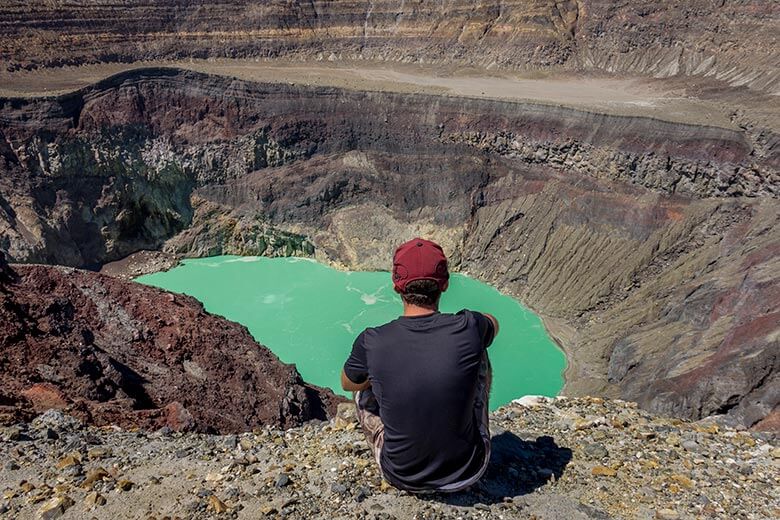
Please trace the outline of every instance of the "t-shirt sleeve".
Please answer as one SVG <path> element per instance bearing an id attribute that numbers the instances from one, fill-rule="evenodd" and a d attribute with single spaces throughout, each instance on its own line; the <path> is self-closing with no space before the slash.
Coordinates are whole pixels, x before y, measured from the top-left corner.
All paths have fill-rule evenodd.
<path id="1" fill-rule="evenodd" d="M 484 348 L 488 348 L 491 344 L 495 336 L 495 332 L 493 322 L 488 317 L 481 313 L 472 311 L 474 317 L 477 324 L 480 336 L 483 340 Z"/>
<path id="2" fill-rule="evenodd" d="M 353 345 L 351 353 L 344 365 L 344 371 L 349 380 L 356 384 L 360 384 L 364 382 L 368 379 L 368 369 L 366 357 L 365 343 L 365 331 L 363 331 L 356 339 Z"/>

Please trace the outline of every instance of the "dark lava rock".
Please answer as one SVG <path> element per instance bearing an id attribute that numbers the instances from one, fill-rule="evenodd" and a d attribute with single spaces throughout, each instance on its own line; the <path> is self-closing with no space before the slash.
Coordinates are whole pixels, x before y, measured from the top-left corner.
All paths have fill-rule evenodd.
<path id="1" fill-rule="evenodd" d="M 346 493 L 347 493 L 348 489 L 347 486 L 341 483 L 335 483 L 331 485 L 331 490 L 333 493 L 342 495 Z"/>
<path id="2" fill-rule="evenodd" d="M 12 272 L 3 252 L 0 250 L 0 282 L 4 282 L 10 280 Z"/>
<path id="3" fill-rule="evenodd" d="M 609 454 L 607 449 L 602 444 L 598 443 L 589 443 L 583 448 L 583 452 L 589 457 L 593 459 L 601 459 L 606 458 Z"/>
<path id="4" fill-rule="evenodd" d="M 54 430 L 50 428 L 45 428 L 41 433 L 41 437 L 50 440 L 55 440 L 59 439 L 59 434 Z"/>
<path id="5" fill-rule="evenodd" d="M 304 383 L 294 366 L 282 364 L 272 352 L 255 342 L 244 327 L 205 312 L 201 304 L 192 298 L 90 272 L 60 267 L 14 265 L 18 278 L 0 291 L 0 355 L 5 361 L 0 367 L 0 416 L 25 419 L 54 408 L 36 420 L 34 427 L 60 432 L 79 427 L 57 410 L 64 410 L 88 424 L 156 429 L 166 427 L 178 431 L 221 432 L 244 432 L 264 423 L 287 428 L 312 419 L 325 419 L 333 413 L 338 399 L 329 391 Z"/>
<path id="6" fill-rule="evenodd" d="M 355 501 L 360 502 L 364 501 L 364 500 L 370 496 L 370 493 L 368 489 L 364 487 L 360 487 L 355 495 Z"/>
<path id="7" fill-rule="evenodd" d="M 284 473 L 280 473 L 277 477 L 275 481 L 275 485 L 277 488 L 281 488 L 287 486 L 290 482 L 290 478 L 288 474 Z"/>
<path id="8" fill-rule="evenodd" d="M 8 260 L 4 252 L 0 249 L 0 284 L 8 283 L 13 281 L 17 279 L 17 275 L 14 269 L 9 265 Z"/>
<path id="9" fill-rule="evenodd" d="M 233 435 L 229 435 L 224 438 L 224 444 L 225 448 L 229 450 L 233 450 L 237 448 L 238 443 L 237 436 Z"/>

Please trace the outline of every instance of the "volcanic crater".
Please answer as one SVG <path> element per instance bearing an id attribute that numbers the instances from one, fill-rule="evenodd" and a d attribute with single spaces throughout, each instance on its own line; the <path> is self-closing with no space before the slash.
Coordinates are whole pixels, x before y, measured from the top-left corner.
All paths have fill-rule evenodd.
<path id="1" fill-rule="evenodd" d="M 0 226 L 3 249 L 12 263 L 43 263 L 94 269 L 142 250 L 158 250 L 178 257 L 229 254 L 310 256 L 353 269 L 385 269 L 393 245 L 385 238 L 425 234 L 445 245 L 455 268 L 486 281 L 535 309 L 569 358 L 564 394 L 623 397 L 653 411 L 695 419 L 718 413 L 733 423 L 761 428 L 777 417 L 780 225 L 777 139 L 773 131 L 696 124 L 523 101 L 255 81 L 168 67 L 131 69 L 59 97 L 0 98 Z"/>
<path id="2" fill-rule="evenodd" d="M 1 516 L 20 518 L 214 518 L 538 518 L 777 518 L 780 413 L 780 65 L 777 40 L 780 3 L 762 0 L 657 0 L 314 1 L 174 0 L 6 0 L 0 3 L 0 388 Z M 419 497 L 389 487 L 370 458 L 351 403 L 305 380 L 239 325 L 205 311 L 197 300 L 130 281 L 134 276 L 171 267 L 183 258 L 226 254 L 309 257 L 355 271 L 387 268 L 394 244 L 420 234 L 442 243 L 453 268 L 492 285 L 536 311 L 569 360 L 561 398 L 525 396 L 491 413 L 492 451 L 486 475 L 465 493 Z"/>
<path id="3" fill-rule="evenodd" d="M 96 422 L 111 422 L 128 410 L 145 426 L 166 422 L 164 407 L 178 401 L 171 424 L 184 417 L 193 430 L 241 430 L 263 421 L 285 426 L 332 413 L 333 395 L 304 383 L 238 328 L 224 336 L 266 360 L 245 377 L 276 379 L 267 405 L 229 410 L 231 418 L 214 418 L 187 394 L 219 391 L 211 386 L 173 395 L 149 384 L 145 398 L 118 364 L 132 361 L 100 328 L 127 335 L 146 356 L 173 340 L 186 354 L 127 365 L 141 377 L 154 378 L 159 365 L 183 374 L 183 359 L 204 355 L 189 330 L 207 317 L 193 300 L 174 300 L 113 277 L 67 269 L 77 267 L 124 275 L 170 266 L 180 257 L 228 254 L 307 256 L 352 269 L 385 269 L 395 239 L 423 234 L 443 243 L 455 268 L 491 284 L 534 309 L 569 357 L 564 394 L 622 397 L 653 411 L 693 419 L 716 415 L 730 424 L 777 430 L 780 356 L 780 160 L 776 2 L 617 2 L 600 0 L 269 2 L 151 0 L 137 3 L 13 1 L 0 5 L 0 249 L 12 266 L 1 265 L 3 388 L 16 390 L 0 397 L 0 407 L 37 406 L 23 392 L 49 403 L 63 399 L 64 375 L 51 368 L 26 366 L 18 351 L 52 348 L 68 368 L 79 359 L 79 349 L 102 349 L 93 368 L 106 379 L 73 386 L 83 414 L 99 417 L 103 407 L 89 403 L 96 391 L 115 407 Z M 103 307 L 119 306 L 139 322 L 114 323 L 110 317 L 73 306 L 87 292 Z M 125 293 L 162 308 L 157 313 L 135 308 Z M 229 362 L 205 380 L 212 385 L 233 371 Z M 165 317 L 182 318 L 175 327 Z"/>

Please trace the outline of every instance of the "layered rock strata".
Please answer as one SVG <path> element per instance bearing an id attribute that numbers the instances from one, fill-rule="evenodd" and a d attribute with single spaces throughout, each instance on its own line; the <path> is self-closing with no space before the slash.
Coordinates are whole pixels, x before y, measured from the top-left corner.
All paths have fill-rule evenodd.
<path id="1" fill-rule="evenodd" d="M 778 351 L 780 216 L 777 135 L 770 129 L 741 130 L 680 124 L 646 118 L 605 115 L 537 104 L 252 83 L 167 69 L 147 69 L 123 74 L 59 99 L 2 100 L 1 244 L 13 260 L 85 265 L 110 261 L 142 248 L 159 248 L 179 254 L 306 254 L 358 269 L 386 268 L 395 242 L 419 233 L 443 242 L 455 266 L 532 305 L 571 356 L 565 392 L 625 396 L 655 410 L 693 418 L 716 414 L 746 425 L 774 424 L 778 402 Z"/>
<path id="2" fill-rule="evenodd" d="M 329 391 L 304 383 L 294 366 L 283 364 L 267 349 L 255 342 L 244 327 L 204 312 L 202 305 L 192 298 L 72 268 L 39 265 L 2 267 L 0 292 L 0 419 L 7 424 L 53 408 L 64 410 L 92 424 L 154 429 L 166 426 L 174 431 L 239 432 L 265 425 L 292 427 L 312 419 L 327 419 L 339 400 Z"/>
<path id="3" fill-rule="evenodd" d="M 64 2 L 8 0 L 0 8 L 0 59 L 8 70 L 102 62 L 132 62 L 142 60 L 195 58 L 226 58 L 354 60 L 455 65 L 536 70 L 558 68 L 652 75 L 658 77 L 703 75 L 767 92 L 778 92 L 780 76 L 776 54 L 776 29 L 780 14 L 778 3 L 759 0 L 732 2 L 706 0 L 653 2 L 600 0 L 430 1 L 368 1 L 266 2 L 153 0 L 126 5 L 106 0 Z"/>

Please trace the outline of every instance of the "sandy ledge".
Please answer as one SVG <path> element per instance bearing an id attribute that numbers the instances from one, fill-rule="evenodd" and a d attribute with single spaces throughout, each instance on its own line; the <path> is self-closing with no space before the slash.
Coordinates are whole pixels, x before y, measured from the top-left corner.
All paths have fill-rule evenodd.
<path id="1" fill-rule="evenodd" d="M 500 72 L 454 67 L 403 65 L 381 66 L 375 63 L 355 62 L 334 63 L 237 60 L 189 60 L 185 61 L 153 61 L 124 64 L 99 64 L 24 72 L 0 72 L 0 97 L 33 97 L 58 95 L 74 91 L 121 72 L 148 67 L 173 67 L 205 73 L 233 77 L 249 81 L 337 87 L 351 90 L 433 94 L 437 95 L 531 102 L 576 108 L 606 114 L 650 117 L 667 121 L 733 128 L 734 124 L 725 112 L 715 103 L 684 95 L 675 83 L 639 76 L 619 77 L 605 74 L 539 73 Z"/>

